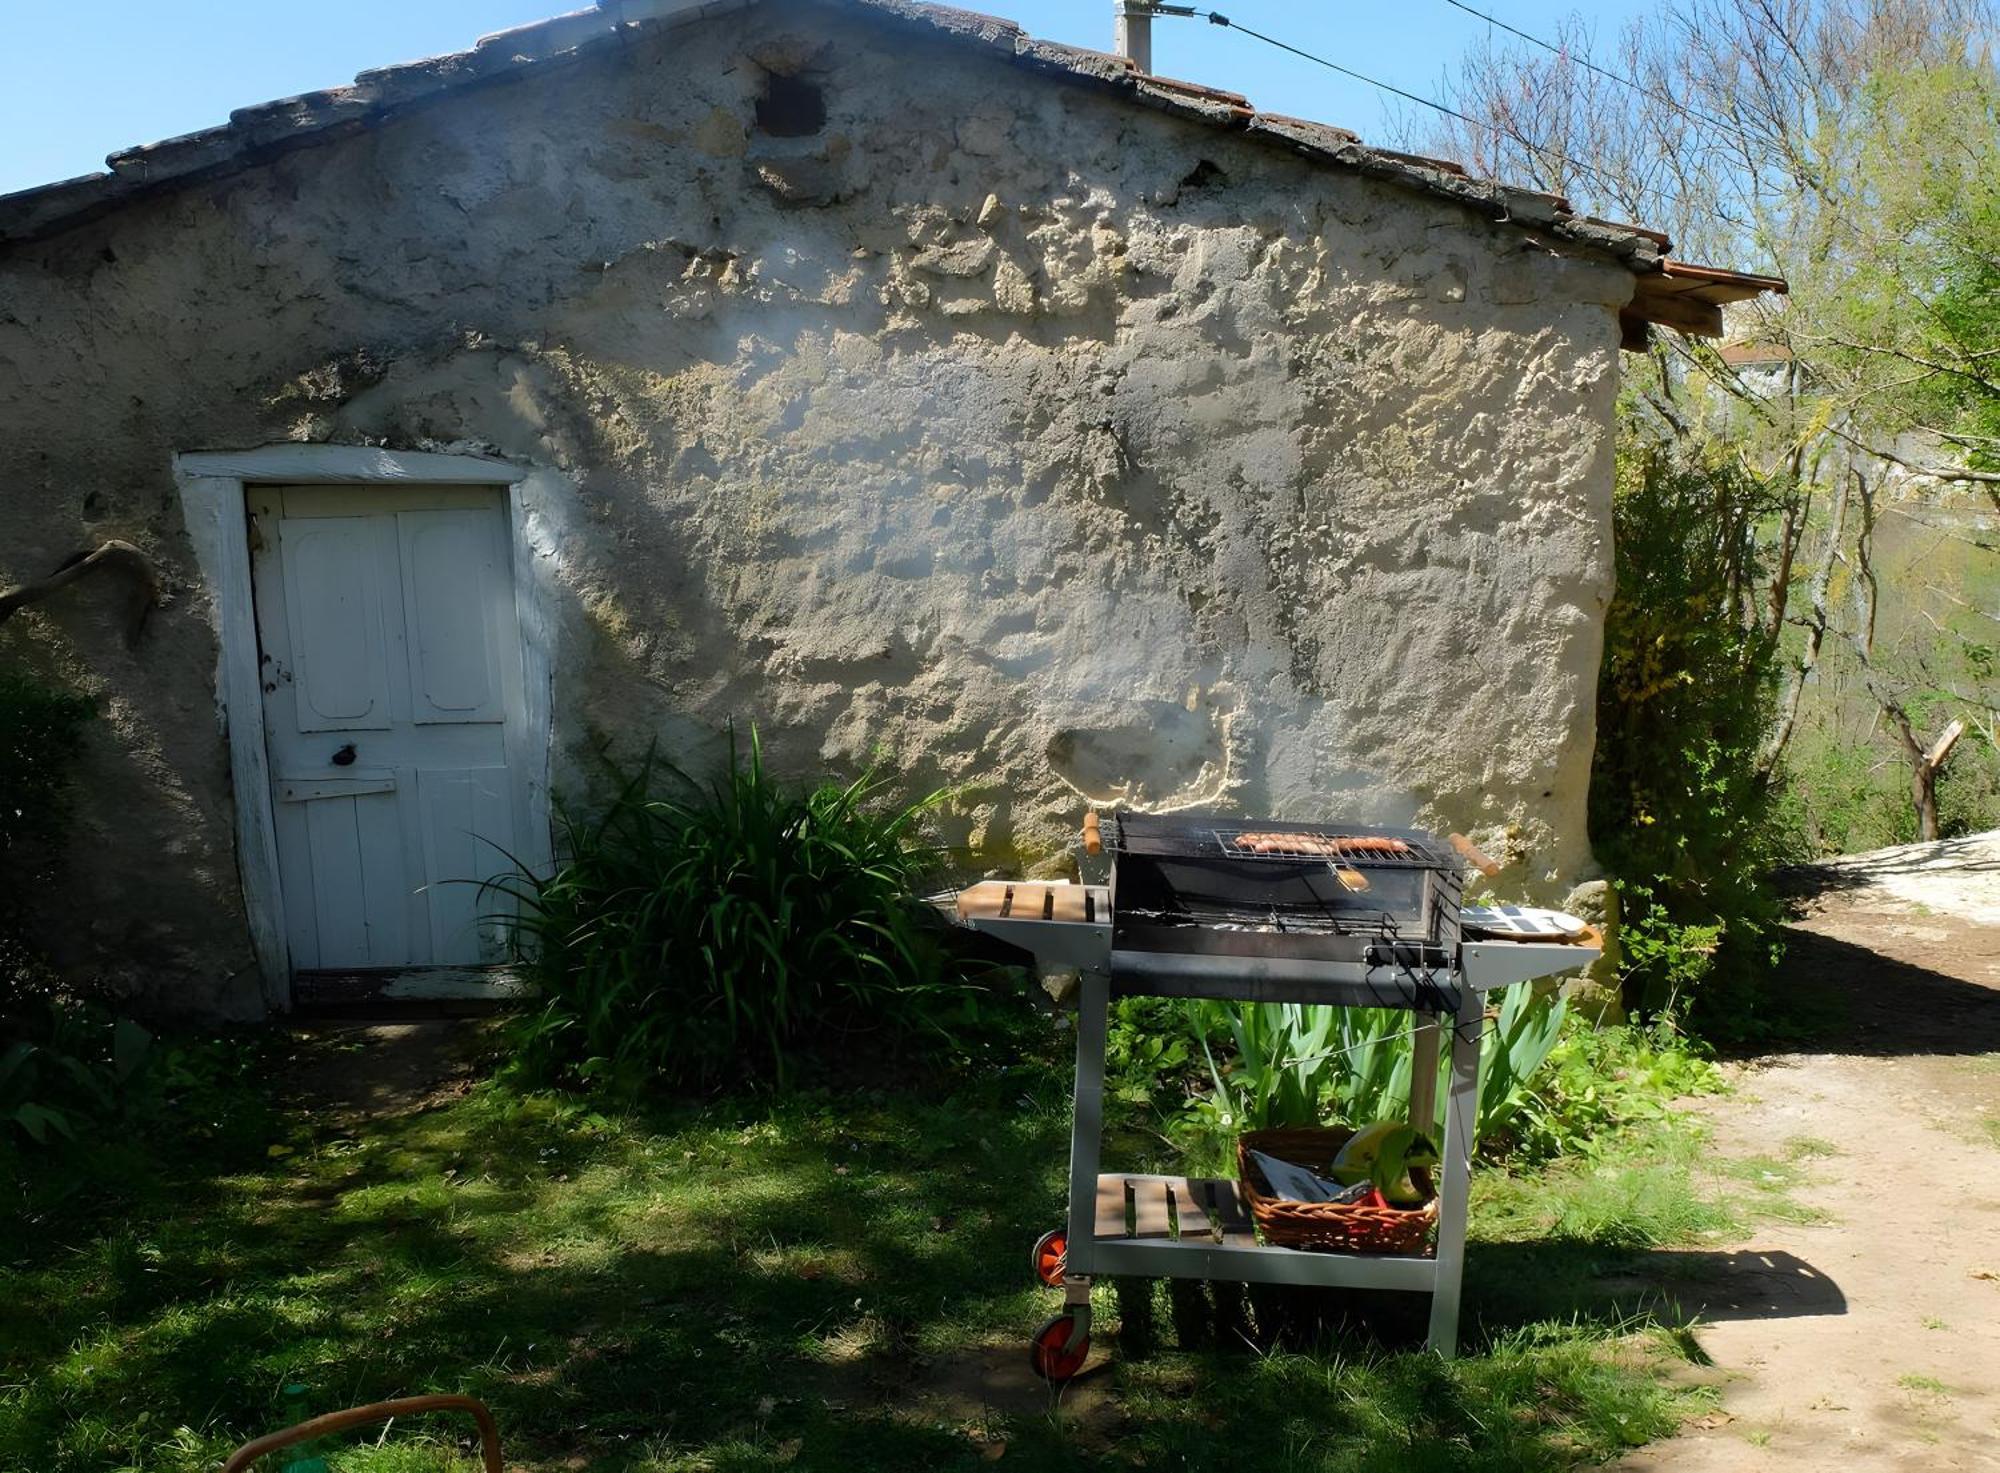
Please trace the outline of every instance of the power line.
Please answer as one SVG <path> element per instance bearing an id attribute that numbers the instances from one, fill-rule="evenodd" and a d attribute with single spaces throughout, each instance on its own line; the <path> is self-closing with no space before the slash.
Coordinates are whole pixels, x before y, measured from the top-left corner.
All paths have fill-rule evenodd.
<path id="1" fill-rule="evenodd" d="M 1375 88 L 1467 124 L 1511 140 L 1546 162 L 1552 161 L 1593 177 L 1616 192 L 1639 193 L 1629 181 L 1615 177 L 1589 164 L 1531 140 L 1517 130 L 1489 120 L 1478 119 L 1432 99 L 1405 90 L 1235 22 L 1224 14 L 1184 6 L 1154 6 L 1156 13 L 1204 18 L 1214 25 L 1235 29 L 1244 35 Z"/>
<path id="2" fill-rule="evenodd" d="M 1595 63 L 1587 54 L 1551 43 L 1459 0 L 1443 0 L 1449 5 L 1561 58 L 1570 59 L 1592 72 L 1625 86 L 1694 120 L 1726 131 L 1746 142 L 1751 142 L 1738 125 L 1682 103 L 1665 91 L 1651 88 L 1623 74 Z"/>

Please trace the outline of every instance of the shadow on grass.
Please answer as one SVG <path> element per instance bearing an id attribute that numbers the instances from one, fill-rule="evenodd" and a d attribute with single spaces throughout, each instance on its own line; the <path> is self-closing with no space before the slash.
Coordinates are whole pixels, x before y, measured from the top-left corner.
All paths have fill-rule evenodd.
<path id="1" fill-rule="evenodd" d="M 0 1254 L 0 1466 L 66 1473 L 134 1467 L 190 1472 L 280 1420 L 279 1388 L 300 1379 L 323 1408 L 424 1391 L 466 1390 L 495 1406 L 514 1460 L 588 1469 L 803 1467 L 932 1470 L 981 1466 L 999 1441 L 1021 1467 L 1126 1467 L 1131 1455 L 1179 1466 L 1546 1468 L 1597 1458 L 1674 1426 L 1678 1404 L 1646 1376 L 1605 1366 L 1602 1337 L 1659 1308 L 1703 1256 L 1542 1244 L 1476 1244 L 1469 1267 L 1467 1321 L 1484 1355 L 1451 1365 L 1390 1352 L 1421 1337 L 1424 1300 L 1412 1295 L 1363 1304 L 1141 1286 L 1123 1291 L 1125 1357 L 1085 1384 L 1054 1394 L 1020 1374 L 1026 1333 L 1058 1304 L 1028 1279 L 1027 1246 L 1060 1215 L 1066 1127 L 1059 1093 L 1023 1094 L 1025 1074 L 901 1096 L 807 1097 L 770 1105 L 667 1109 L 608 1120 L 585 1106 L 487 1089 L 440 1109 L 376 1123 L 360 1134 L 295 1121 L 281 1157 L 261 1158 L 242 1143 L 45 1213 Z M 1107 1288 L 1104 1329 L 1118 1329 Z"/>

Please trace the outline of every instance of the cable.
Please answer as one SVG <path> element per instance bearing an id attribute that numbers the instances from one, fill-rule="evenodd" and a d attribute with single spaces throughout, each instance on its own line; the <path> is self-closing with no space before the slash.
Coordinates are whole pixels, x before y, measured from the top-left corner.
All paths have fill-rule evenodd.
<path id="1" fill-rule="evenodd" d="M 1276 1067 L 1287 1068 L 1316 1063 L 1412 1038 L 1430 1024 L 1420 1024 L 1405 1031 L 1363 1041 L 1345 1048 L 1329 1050 L 1321 1053 L 1281 1060 Z M 1498 1020 L 1482 1019 L 1478 1039 L 1482 1046 L 1485 1039 L 1499 1033 Z M 1437 1025 L 1442 1033 L 1456 1031 L 1456 1024 L 1441 1018 Z"/>
<path id="2" fill-rule="evenodd" d="M 1192 7 L 1155 7 L 1156 13 L 1204 18 L 1214 25 L 1237 30 L 1244 35 L 1385 92 L 1512 141 L 1547 162 L 1552 161 L 1594 178 L 1617 193 L 1639 193 L 1629 181 L 1617 178 L 1589 164 L 1532 141 L 1518 131 L 1490 121 L 1478 119 L 1439 102 L 1405 90 L 1235 22 L 1217 11 L 1199 11 Z"/>
<path id="3" fill-rule="evenodd" d="M 1553 44 L 1459 0 L 1443 0 L 1446 4 L 1560 57 L 1571 59 L 1592 72 L 1614 81 L 1667 106 L 1691 119 L 1726 131 L 1746 142 L 1752 142 L 1738 125 L 1682 103 L 1670 94 L 1649 88 L 1632 78 L 1597 64 L 1586 54 Z"/>

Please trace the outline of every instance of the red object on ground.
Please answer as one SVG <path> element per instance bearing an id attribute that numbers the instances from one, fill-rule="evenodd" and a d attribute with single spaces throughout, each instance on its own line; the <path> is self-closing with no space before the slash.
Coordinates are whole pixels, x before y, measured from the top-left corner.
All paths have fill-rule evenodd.
<path id="1" fill-rule="evenodd" d="M 1033 1270 L 1039 1282 L 1048 1287 L 1060 1288 L 1063 1284 L 1066 1268 L 1066 1230 L 1054 1229 L 1044 1234 L 1037 1242 L 1032 1256 Z"/>
<path id="2" fill-rule="evenodd" d="M 1082 1368 L 1088 1356 L 1090 1345 L 1087 1333 L 1079 1338 L 1073 1347 L 1069 1344 L 1074 1328 L 1074 1315 L 1064 1314 L 1049 1320 L 1035 1334 L 1030 1343 L 1030 1363 L 1036 1373 L 1052 1383 L 1062 1383 L 1074 1377 Z"/>

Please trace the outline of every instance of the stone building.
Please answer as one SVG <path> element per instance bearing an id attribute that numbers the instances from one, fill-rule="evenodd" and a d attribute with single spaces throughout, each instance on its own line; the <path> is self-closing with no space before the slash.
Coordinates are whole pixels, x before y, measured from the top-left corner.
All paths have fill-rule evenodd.
<path id="1" fill-rule="evenodd" d="M 169 592 L 130 648 L 110 580 L 80 582 L 5 628 L 0 650 L 100 696 L 64 890 L 45 919 L 54 952 L 153 1005 L 241 1017 L 290 1001 L 296 972 L 477 961 L 477 878 L 502 867 L 493 846 L 545 860 L 551 795 L 586 791 L 596 745 L 712 767 L 731 722 L 756 722 L 774 764 L 801 773 L 879 764 L 914 788 L 959 787 L 945 825 L 976 866 L 1058 866 L 1086 801 L 1429 823 L 1473 832 L 1540 896 L 1589 871 L 1585 810 L 1610 541 L 1616 355 L 1656 324 L 1716 333 L 1720 304 L 1778 284 L 1671 262 L 1665 239 L 1201 87 L 1143 74 L 1128 59 L 1044 43 L 995 18 L 892 0 L 609 1 L 485 40 L 468 52 L 364 73 L 350 86 L 237 111 L 223 127 L 114 155 L 108 172 L 0 199 L 0 584 L 28 580 L 110 537 L 144 548 Z"/>

